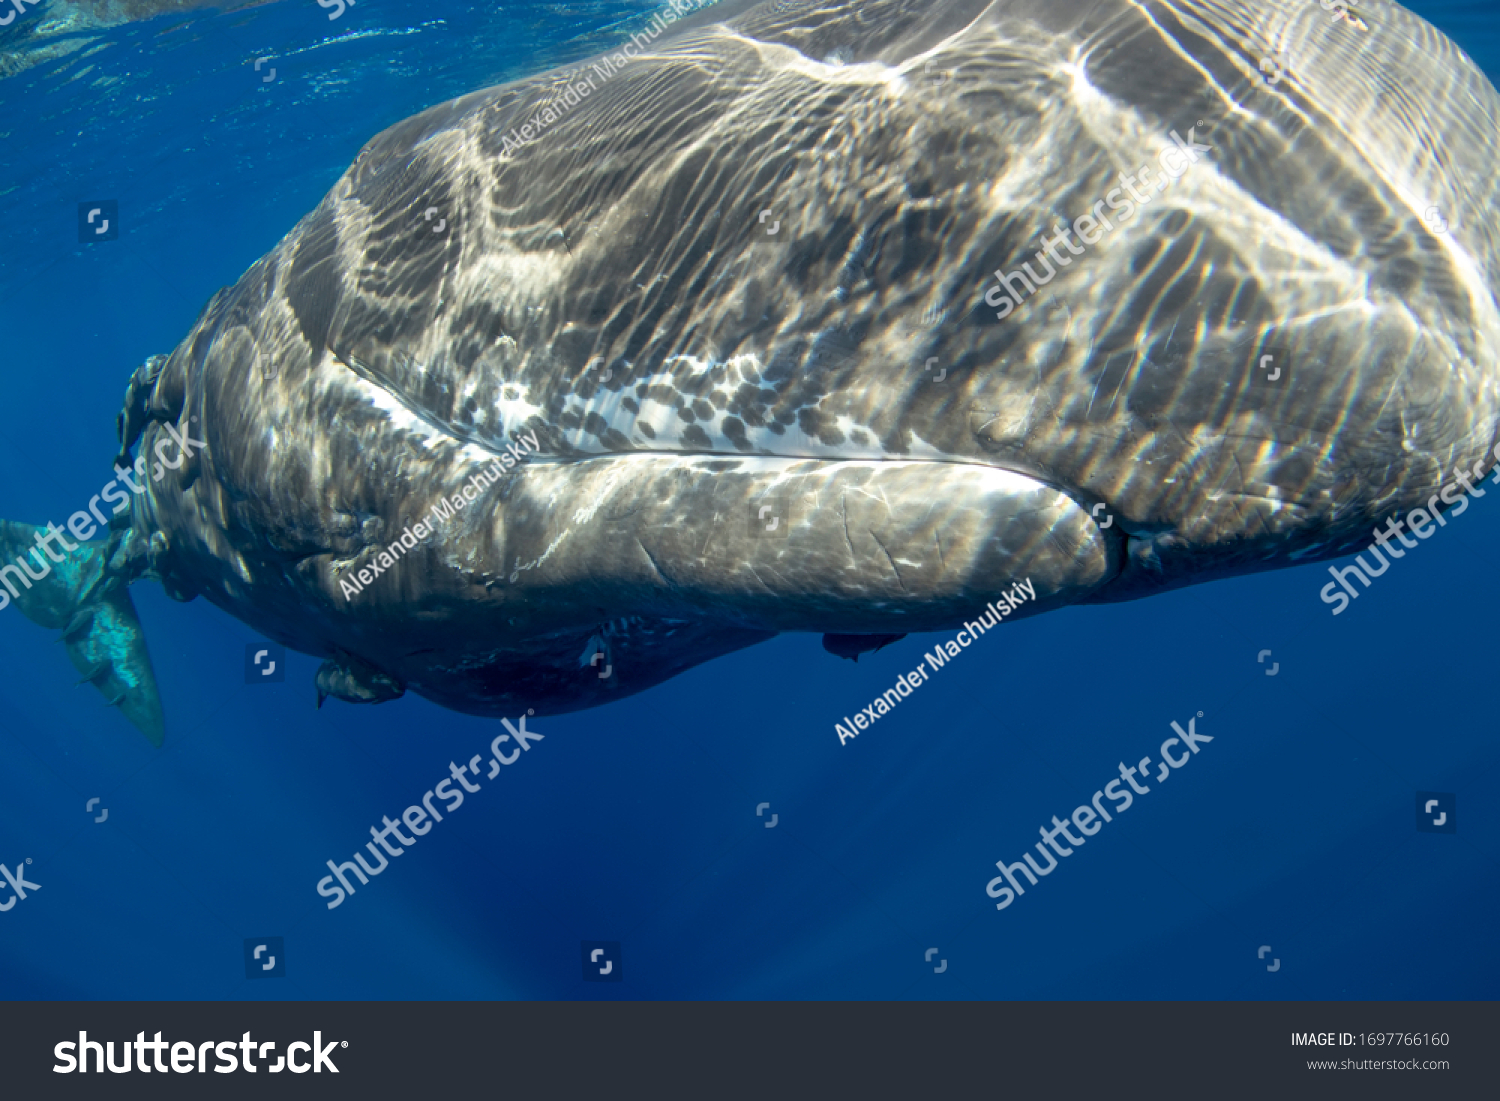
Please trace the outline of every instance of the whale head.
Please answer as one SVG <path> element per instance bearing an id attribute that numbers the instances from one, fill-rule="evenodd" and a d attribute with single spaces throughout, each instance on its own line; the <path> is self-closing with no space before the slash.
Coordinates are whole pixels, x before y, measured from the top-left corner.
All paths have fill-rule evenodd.
<path id="1" fill-rule="evenodd" d="M 951 627 L 1023 579 L 1036 590 L 1018 616 L 1336 556 L 1363 542 L 1379 521 L 1490 469 L 1499 421 L 1496 92 L 1464 54 L 1414 14 L 1382 3 L 1379 33 L 1300 0 L 954 0 L 725 4 L 685 19 L 663 17 L 618 52 L 436 106 L 376 136 L 316 209 L 208 308 L 173 354 L 136 374 L 121 422 L 123 443 L 150 452 L 167 429 L 201 431 L 206 448 L 135 497 L 127 558 L 178 595 L 202 594 L 279 642 L 329 658 L 319 691 L 365 702 L 412 691 L 473 714 L 568 711 L 629 693 L 784 630 L 886 636 Z"/>

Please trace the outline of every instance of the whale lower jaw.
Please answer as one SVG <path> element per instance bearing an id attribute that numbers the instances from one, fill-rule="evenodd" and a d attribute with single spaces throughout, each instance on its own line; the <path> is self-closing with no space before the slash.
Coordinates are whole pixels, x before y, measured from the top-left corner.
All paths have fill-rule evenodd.
<path id="1" fill-rule="evenodd" d="M 1065 493 L 1026 475 L 982 464 L 896 460 L 825 460 L 648 453 L 569 462 L 528 464 L 507 496 L 503 515 L 506 581 L 528 604 L 544 601 L 553 622 L 581 593 L 590 607 L 606 601 L 615 613 L 706 620 L 748 630 L 868 633 L 942 630 L 964 622 L 1020 582 L 1035 587 L 1023 615 L 1084 600 L 1118 575 L 1126 563 L 1125 535 L 1100 526 L 1088 509 Z"/>
<path id="2" fill-rule="evenodd" d="M 1125 568 L 1127 537 L 1064 492 L 1025 475 L 981 464 L 899 460 L 825 460 L 659 453 L 635 453 L 569 461 L 528 460 L 483 492 L 350 602 L 339 595 L 338 581 L 351 567 L 347 556 L 322 556 L 304 578 L 323 591 L 294 597 L 301 605 L 320 600 L 335 614 L 317 617 L 334 635 L 287 642 L 303 650 L 343 651 L 406 689 L 455 710 L 484 715 L 513 714 L 518 706 L 551 715 L 588 707 L 650 688 L 701 663 L 787 631 L 866 635 L 948 630 L 986 615 L 992 603 L 1017 619 L 1083 600 L 1109 584 Z M 385 521 L 388 532 L 425 513 L 428 501 L 456 493 L 450 477 L 407 497 Z M 269 607 L 230 609 L 254 622 Z M 405 625 L 399 634 L 382 628 L 398 615 Z"/>

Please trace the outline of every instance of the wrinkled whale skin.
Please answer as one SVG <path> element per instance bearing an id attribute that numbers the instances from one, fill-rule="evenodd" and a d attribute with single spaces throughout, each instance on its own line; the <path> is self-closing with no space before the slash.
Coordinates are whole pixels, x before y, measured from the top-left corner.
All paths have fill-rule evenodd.
<path id="1" fill-rule="evenodd" d="M 207 445 L 134 499 L 128 559 L 179 598 L 201 594 L 267 636 L 334 663 L 318 689 L 351 699 L 392 699 L 404 689 L 470 714 L 558 713 L 617 698 L 785 630 L 874 635 L 954 628 L 1025 577 L 1038 588 L 1019 616 L 1334 556 L 1362 543 L 1385 516 L 1426 502 L 1459 466 L 1488 468 L 1497 433 L 1497 94 L 1467 57 L 1423 21 L 1391 3 L 1365 5 L 1376 31 L 1366 34 L 1303 0 L 957 0 L 725 4 L 678 23 L 606 78 L 590 63 L 464 96 L 397 124 L 372 140 L 316 209 L 209 306 L 172 355 L 137 374 L 121 418 L 123 444 L 148 454 L 169 423 Z M 984 291 L 1038 252 L 1040 235 L 1091 210 L 1130 171 L 1191 130 L 1211 151 L 1001 321 Z M 529 432 L 539 445 L 352 598 L 343 584 Z M 611 676 L 577 658 L 596 635 L 607 643 Z M 1431 206 L 1449 213 L 1443 233 L 1423 219 Z M 551 100 L 553 116 L 515 144 Z"/>

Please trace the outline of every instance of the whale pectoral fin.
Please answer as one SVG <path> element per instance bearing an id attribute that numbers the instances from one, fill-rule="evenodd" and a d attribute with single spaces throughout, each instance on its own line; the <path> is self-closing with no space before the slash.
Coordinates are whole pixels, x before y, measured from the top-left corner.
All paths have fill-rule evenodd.
<path id="1" fill-rule="evenodd" d="M 127 387 L 124 404 L 116 419 L 117 432 L 120 442 L 120 451 L 115 460 L 118 465 L 129 468 L 132 464 L 130 449 L 140 438 L 145 427 L 151 420 L 150 407 L 157 384 L 170 357 L 163 355 L 153 355 L 134 372 Z"/>
<path id="2" fill-rule="evenodd" d="M 861 654 L 874 652 L 904 638 L 906 634 L 845 634 L 825 633 L 822 640 L 823 648 L 831 654 L 857 662 Z"/>
<path id="3" fill-rule="evenodd" d="M 398 679 L 351 655 L 341 654 L 335 658 L 327 660 L 320 666 L 315 678 L 318 696 L 316 705 L 320 710 L 323 703 L 329 696 L 351 703 L 381 703 L 401 697 L 406 689 Z"/>
<path id="4" fill-rule="evenodd" d="M 127 720 L 144 734 L 153 746 L 160 748 L 164 740 L 164 716 L 144 633 L 128 591 L 123 586 L 113 589 L 87 606 L 90 615 L 75 617 L 63 639 L 71 660 L 86 682 L 92 683 L 111 706 L 118 706 Z"/>

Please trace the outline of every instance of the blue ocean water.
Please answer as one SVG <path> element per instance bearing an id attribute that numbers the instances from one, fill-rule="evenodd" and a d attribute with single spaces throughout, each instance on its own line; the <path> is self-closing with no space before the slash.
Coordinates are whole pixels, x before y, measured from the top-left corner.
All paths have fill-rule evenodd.
<path id="1" fill-rule="evenodd" d="M 203 600 L 178 605 L 151 583 L 134 587 L 167 711 L 167 744 L 155 750 L 77 677 L 50 633 L 0 610 L 0 861 L 41 887 L 0 916 L 0 998 L 180 999 L 817 998 L 1493 998 L 1500 990 L 1499 744 L 1493 700 L 1500 486 L 1335 618 L 1317 597 L 1325 564 L 1199 586 L 1138 603 L 1067 609 L 986 635 L 858 739 L 841 746 L 833 725 L 860 710 L 946 635 L 913 637 L 852 664 L 825 654 L 816 635 L 786 635 L 595 711 L 528 721 L 544 739 L 333 911 L 314 886 L 459 761 L 487 752 L 497 724 L 445 711 L 412 695 L 380 707 L 314 706 L 314 657 L 286 654 L 285 680 L 246 684 L 245 653 L 256 634 Z M 124 384 L 148 354 L 170 352 L 205 304 L 310 211 L 374 132 L 448 97 L 578 59 L 623 39 L 655 6 L 647 3 L 486 5 L 396 0 L 354 6 L 335 22 L 311 0 L 289 0 L 235 12 L 178 14 L 89 33 L 82 48 L 0 79 L 0 359 L 8 427 L 0 437 L 0 517 L 61 522 L 108 481 Z M 1173 721 L 1213 740 L 1003 912 L 985 892 L 998 860 L 1015 861 L 1047 825 L 1172 736 Z M 1411 3 L 1500 82 L 1500 32 L 1495 3 Z M 78 203 L 117 200 L 119 240 L 79 244 Z M 617 982 L 585 982 L 580 952 L 585 941 L 619 943 Z M 1418 791 L 1453 795 L 1455 833 L 1417 831 Z M 250 978 L 246 943 L 281 937 L 278 975 Z"/>

